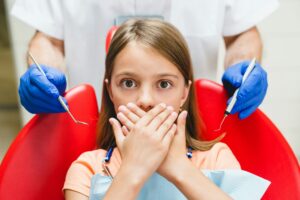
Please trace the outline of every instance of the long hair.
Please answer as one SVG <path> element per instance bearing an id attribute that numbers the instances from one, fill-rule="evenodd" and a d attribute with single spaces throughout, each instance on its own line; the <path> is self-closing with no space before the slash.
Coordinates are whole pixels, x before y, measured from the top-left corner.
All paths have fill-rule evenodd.
<path id="1" fill-rule="evenodd" d="M 112 117 L 116 117 L 113 103 L 110 98 L 105 81 L 104 80 L 109 79 L 108 84 L 111 84 L 111 77 L 116 57 L 129 43 L 134 41 L 147 47 L 149 47 L 156 51 L 176 66 L 183 76 L 185 81 L 185 85 L 188 86 L 190 79 L 192 82 L 190 88 L 188 97 L 181 109 L 189 111 L 186 121 L 186 144 L 196 150 L 209 150 L 219 139 L 211 141 L 200 141 L 199 139 L 202 122 L 198 115 L 195 97 L 195 91 L 193 74 L 191 60 L 186 42 L 178 30 L 172 25 L 164 21 L 151 19 L 135 19 L 133 20 L 129 20 L 120 26 L 113 37 L 106 57 L 105 66 L 105 72 L 103 83 L 102 105 L 101 106 L 98 125 L 98 132 L 97 143 L 99 148 L 108 149 L 111 145 L 115 144 L 115 139 L 113 130 L 108 120 Z"/>

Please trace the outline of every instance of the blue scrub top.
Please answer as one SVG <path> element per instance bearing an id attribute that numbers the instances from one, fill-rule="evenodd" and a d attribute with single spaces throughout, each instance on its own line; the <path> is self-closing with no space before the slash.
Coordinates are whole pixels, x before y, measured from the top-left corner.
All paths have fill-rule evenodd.
<path id="1" fill-rule="evenodd" d="M 252 200 L 259 199 L 263 196 L 270 183 L 270 182 L 262 178 L 248 172 L 241 170 L 234 169 L 236 170 L 202 170 L 203 173 L 222 190 L 234 199 Z M 140 192 L 137 199 L 140 200 L 151 200 L 155 199 L 172 200 L 185 200 L 187 199 L 173 184 L 163 177 L 158 174 L 159 173 L 154 173 L 146 182 Z M 99 174 L 95 174 L 91 179 L 90 200 L 99 200 L 103 199 L 112 181 L 110 177 Z"/>

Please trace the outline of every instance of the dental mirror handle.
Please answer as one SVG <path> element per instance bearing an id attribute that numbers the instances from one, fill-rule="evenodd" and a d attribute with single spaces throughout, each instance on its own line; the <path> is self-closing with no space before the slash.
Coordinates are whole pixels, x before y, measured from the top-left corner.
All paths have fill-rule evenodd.
<path id="1" fill-rule="evenodd" d="M 59 95 L 58 99 L 60 103 L 63 107 L 64 109 L 70 116 L 75 123 L 80 124 L 88 125 L 88 123 L 80 121 L 76 119 L 75 118 L 70 111 L 68 107 L 63 100 L 61 95 Z M 47 77 L 45 73 L 39 64 L 35 59 L 31 53 L 29 51 L 28 53 L 29 57 L 31 58 L 37 67 L 40 72 L 46 77 Z"/>

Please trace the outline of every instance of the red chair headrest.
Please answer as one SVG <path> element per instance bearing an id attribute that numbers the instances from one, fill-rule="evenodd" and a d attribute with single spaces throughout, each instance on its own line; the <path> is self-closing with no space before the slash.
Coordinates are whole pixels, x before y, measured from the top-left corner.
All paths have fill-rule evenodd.
<path id="1" fill-rule="evenodd" d="M 118 26 L 114 26 L 110 28 L 107 34 L 106 39 L 106 43 L 105 47 L 106 49 L 106 53 L 108 52 L 112 38 L 113 38 L 114 34 L 118 28 Z"/>

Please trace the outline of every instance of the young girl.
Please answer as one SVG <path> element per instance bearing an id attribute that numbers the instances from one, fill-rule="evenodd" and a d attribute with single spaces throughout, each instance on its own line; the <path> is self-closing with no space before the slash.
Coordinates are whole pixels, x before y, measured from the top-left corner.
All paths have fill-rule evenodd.
<path id="1" fill-rule="evenodd" d="M 182 36 L 177 29 L 168 23 L 157 20 L 129 20 L 119 27 L 112 40 L 106 59 L 106 70 L 105 74 L 101 110 L 99 120 L 99 134 L 98 141 L 99 149 L 84 153 L 72 164 L 67 174 L 64 189 L 66 199 L 78 200 L 85 199 L 170 199 L 174 200 L 191 199 L 228 199 L 232 198 L 255 199 L 260 198 L 268 186 L 268 182 L 256 176 L 241 170 L 238 162 L 226 144 L 217 141 L 205 142 L 198 140 L 199 132 L 199 120 L 196 107 L 191 61 L 187 46 Z"/>

